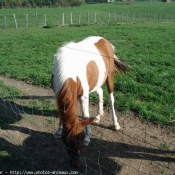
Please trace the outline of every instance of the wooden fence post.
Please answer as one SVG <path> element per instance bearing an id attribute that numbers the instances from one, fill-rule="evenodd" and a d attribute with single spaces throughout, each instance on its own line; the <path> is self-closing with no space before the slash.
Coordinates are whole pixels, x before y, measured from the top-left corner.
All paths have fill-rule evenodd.
<path id="1" fill-rule="evenodd" d="M 95 12 L 94 19 L 94 23 L 97 23 L 96 14 Z"/>
<path id="2" fill-rule="evenodd" d="M 38 24 L 38 20 L 37 11 L 35 14 L 35 21 L 37 27 Z"/>
<path id="3" fill-rule="evenodd" d="M 80 26 L 81 22 L 81 12 L 79 15 L 79 19 L 78 23 Z"/>
<path id="4" fill-rule="evenodd" d="M 28 14 L 26 14 L 26 26 L 28 29 Z"/>
<path id="5" fill-rule="evenodd" d="M 110 16 L 111 16 L 109 11 L 108 16 L 108 24 L 110 21 Z"/>
<path id="6" fill-rule="evenodd" d="M 70 14 L 70 24 L 72 25 L 73 24 L 72 15 L 72 11 Z"/>
<path id="7" fill-rule="evenodd" d="M 18 28 L 17 23 L 16 17 L 15 14 L 13 14 L 14 18 L 15 25 L 16 29 Z"/>
<path id="8" fill-rule="evenodd" d="M 164 21 L 164 17 L 165 13 L 163 13 L 162 22 Z"/>
<path id="9" fill-rule="evenodd" d="M 127 14 L 127 23 L 128 21 L 128 12 Z"/>
<path id="10" fill-rule="evenodd" d="M 145 12 L 144 21 L 145 23 L 146 21 L 146 14 Z"/>
<path id="11" fill-rule="evenodd" d="M 64 14 L 63 12 L 62 19 L 62 25 L 66 24 L 65 23 L 64 18 Z"/>
<path id="12" fill-rule="evenodd" d="M 47 17 L 45 13 L 44 22 L 44 26 L 47 26 Z"/>
<path id="13" fill-rule="evenodd" d="M 121 22 L 123 22 L 123 13 L 121 13 Z"/>
<path id="14" fill-rule="evenodd" d="M 6 15 L 4 18 L 4 29 L 6 29 Z"/>
<path id="15" fill-rule="evenodd" d="M 155 14 L 154 19 L 156 22 L 156 17 L 157 15 Z"/>
<path id="16" fill-rule="evenodd" d="M 87 14 L 87 24 L 89 24 L 89 11 Z"/>
<path id="17" fill-rule="evenodd" d="M 104 16 L 102 12 L 102 17 L 101 22 L 102 24 L 104 20 Z"/>
<path id="18" fill-rule="evenodd" d="M 133 22 L 135 22 L 135 13 L 134 11 Z"/>

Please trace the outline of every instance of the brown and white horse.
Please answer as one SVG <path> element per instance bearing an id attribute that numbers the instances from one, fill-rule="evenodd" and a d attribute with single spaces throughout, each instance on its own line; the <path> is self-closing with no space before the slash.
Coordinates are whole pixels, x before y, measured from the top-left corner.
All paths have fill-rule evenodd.
<path id="1" fill-rule="evenodd" d="M 77 43 L 71 42 L 60 47 L 57 52 L 55 56 L 56 58 L 52 73 L 52 77 L 51 82 L 53 90 L 54 91 L 58 109 L 60 116 L 60 124 L 57 130 L 54 135 L 57 138 L 61 137 L 66 145 L 69 154 L 73 164 L 76 165 L 80 164 L 82 144 L 83 145 L 87 146 L 90 141 L 89 137 L 91 134 L 91 129 L 89 124 L 93 121 L 95 122 L 99 122 L 102 115 L 103 117 L 103 91 L 101 87 L 106 81 L 109 96 L 109 100 L 112 110 L 113 125 L 113 129 L 118 130 L 121 128 L 117 120 L 117 117 L 114 109 L 113 82 L 115 70 L 119 73 L 127 70 L 128 68 L 127 64 L 117 58 L 117 57 L 114 53 L 114 47 L 109 41 L 104 38 L 97 36 L 91 36 Z M 89 111 L 89 93 L 96 92 L 99 100 L 98 111 L 98 115 L 94 118 L 90 118 Z M 82 113 L 84 120 L 80 121 L 77 114 L 77 99 L 81 101 Z M 85 125 L 85 134 L 83 129 Z"/>

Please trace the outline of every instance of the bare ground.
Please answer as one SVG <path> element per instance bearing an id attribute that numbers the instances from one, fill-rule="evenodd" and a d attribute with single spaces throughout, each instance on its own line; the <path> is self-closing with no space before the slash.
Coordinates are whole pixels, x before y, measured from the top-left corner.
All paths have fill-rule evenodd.
<path id="1" fill-rule="evenodd" d="M 82 166 L 78 168 L 75 168 L 70 165 L 69 158 L 65 149 L 64 145 L 61 140 L 57 140 L 53 138 L 53 134 L 59 122 L 53 117 L 54 113 L 53 111 L 45 111 L 42 109 L 35 109 L 29 108 L 25 105 L 36 99 L 41 100 L 44 98 L 54 102 L 53 95 L 51 89 L 36 86 L 1 76 L 0 78 L 6 85 L 16 87 L 22 91 L 24 95 L 20 97 L 20 101 L 16 102 L 9 101 L 0 97 L 0 172 L 4 171 L 5 172 L 21 170 L 36 171 L 42 171 L 46 170 L 51 172 L 56 171 L 60 174 L 67 172 L 71 174 L 75 174 L 78 172 L 79 174 L 94 175 L 98 174 L 109 175 L 115 174 L 126 175 L 147 174 L 156 175 L 158 174 L 175 175 L 175 134 L 172 128 L 155 125 L 141 120 L 132 113 L 129 113 L 124 115 L 118 114 L 119 121 L 122 129 L 118 132 L 111 130 L 112 122 L 111 115 L 106 108 L 104 117 L 101 120 L 99 124 L 91 124 L 93 134 L 91 138 L 91 144 L 87 147 L 83 148 L 84 161 Z M 90 104 L 90 112 L 91 116 L 95 116 L 97 113 L 97 104 Z"/>

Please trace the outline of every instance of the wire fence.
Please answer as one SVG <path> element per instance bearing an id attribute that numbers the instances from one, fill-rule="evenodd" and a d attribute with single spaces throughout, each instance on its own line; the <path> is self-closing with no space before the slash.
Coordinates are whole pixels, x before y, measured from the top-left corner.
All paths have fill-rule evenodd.
<path id="1" fill-rule="evenodd" d="M 1 93 L 0 100 L 0 141 L 0 157 L 3 159 L 0 159 L 0 172 L 6 173 L 4 172 L 13 173 L 18 172 L 25 173 L 32 172 L 30 173 L 65 174 L 63 173 L 93 175 L 102 174 L 106 175 L 111 174 L 173 174 L 175 171 L 175 140 L 174 133 L 171 128 L 158 126 L 141 120 L 132 113 L 124 114 L 126 115 L 119 114 L 118 117 L 122 130 L 117 132 L 111 130 L 112 119 L 111 117 L 110 108 L 106 107 L 104 116 L 101 119 L 100 124 L 91 124 L 93 133 L 91 137 L 91 141 L 88 147 L 83 147 L 83 165 L 78 168 L 71 166 L 68 155 L 66 151 L 64 143 L 60 140 L 54 139 L 53 134 L 58 126 L 58 119 L 54 118 L 55 108 L 55 102 L 51 89 L 35 86 L 31 83 L 25 83 L 22 81 L 17 81 L 6 77 L 0 76 Z M 90 115 L 93 116 L 97 115 L 98 111 L 96 101 L 91 100 L 90 107 Z M 79 107 L 78 115 L 81 116 L 81 110 Z"/>
<path id="2" fill-rule="evenodd" d="M 99 24 L 120 23 L 136 23 L 134 22 L 141 23 L 145 22 L 162 23 L 170 23 L 175 22 L 175 19 L 174 14 L 162 13 L 157 14 L 155 13 L 124 13 L 118 13 L 116 10 L 115 12 L 93 13 L 86 12 L 80 13 L 75 13 L 69 12 L 71 13 L 53 14 L 54 13 L 46 14 L 42 14 L 38 13 L 30 14 L 19 15 L 13 14 L 6 16 L 1 15 L 1 29 L 13 28 L 44 27 L 48 27 L 70 25 L 80 25 Z"/>

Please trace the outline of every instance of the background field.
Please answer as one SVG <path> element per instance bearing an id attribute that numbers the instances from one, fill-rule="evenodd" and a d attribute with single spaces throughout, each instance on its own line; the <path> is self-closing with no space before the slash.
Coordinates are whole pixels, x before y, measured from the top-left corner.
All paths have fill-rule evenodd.
<path id="1" fill-rule="evenodd" d="M 149 21 L 156 22 L 175 22 L 175 14 L 174 10 L 175 6 L 175 3 L 145 2 L 121 2 L 117 3 L 111 3 L 105 4 L 107 3 L 95 4 L 84 4 L 78 7 L 58 8 L 28 9 L 0 9 L 0 27 L 4 29 L 4 19 L 6 16 L 6 28 L 16 28 L 13 14 L 15 14 L 18 28 L 26 27 L 26 15 L 28 15 L 28 27 L 45 26 L 45 13 L 46 15 L 46 25 L 49 26 L 62 25 L 63 21 L 63 12 L 64 14 L 64 24 L 71 24 L 70 17 L 70 13 L 72 13 L 72 24 L 79 24 L 79 19 L 81 15 L 81 24 L 94 23 L 108 23 L 108 22 L 112 23 L 117 22 L 151 22 Z M 95 21 L 95 12 L 96 14 L 96 22 Z"/>
<path id="2" fill-rule="evenodd" d="M 60 157 L 59 164 L 63 163 L 62 158 L 66 154 L 62 142 L 56 143 L 53 141 L 52 134 L 57 127 L 57 123 L 54 117 L 54 112 L 55 106 L 50 98 L 50 93 L 46 93 L 41 87 L 49 87 L 52 68 L 54 61 L 54 55 L 58 47 L 67 42 L 72 41 L 79 41 L 88 36 L 99 35 L 108 39 L 116 48 L 116 55 L 131 66 L 131 71 L 123 75 L 116 75 L 115 80 L 115 104 L 123 130 L 116 134 L 109 129 L 110 121 L 107 115 L 99 126 L 93 125 L 94 132 L 92 146 L 87 148 L 85 152 L 97 163 L 97 156 L 101 161 L 101 165 L 105 166 L 114 173 L 116 166 L 116 162 L 125 163 L 122 173 L 129 172 L 132 174 L 143 172 L 147 174 L 154 174 L 151 170 L 155 169 L 155 174 L 170 174 L 174 171 L 174 154 L 175 108 L 175 54 L 174 50 L 175 40 L 174 3 L 131 3 L 123 5 L 111 3 L 113 4 L 96 4 L 84 5 L 79 7 L 47 9 L 1 9 L 0 12 L 1 25 L 3 29 L 3 25 L 4 14 L 7 18 L 7 28 L 0 30 L 0 78 L 4 81 L 0 81 L 0 134 L 1 138 L 0 153 L 1 158 L 0 162 L 6 170 L 10 170 L 11 164 L 16 169 L 22 170 L 26 167 L 31 170 L 55 169 L 58 165 L 58 157 Z M 61 22 L 55 23 L 55 16 L 59 16 L 58 22 L 61 21 L 63 12 L 69 16 L 70 12 L 78 14 L 82 13 L 86 22 L 88 12 L 94 16 L 95 12 L 100 14 L 104 13 L 105 19 L 104 23 L 93 24 L 69 25 L 61 26 Z M 114 14 L 115 10 L 118 15 L 116 23 L 114 20 L 108 23 L 108 16 L 109 12 Z M 26 13 L 33 17 L 29 22 L 30 26 L 26 29 L 25 22 Z M 14 24 L 13 13 L 15 13 L 18 21 L 18 29 L 14 29 Z M 105 105 L 108 112 L 107 95 L 106 86 L 104 88 Z M 92 94 L 90 97 L 91 104 L 96 104 L 96 97 Z M 44 22 L 44 14 L 47 14 L 47 27 L 43 28 Z M 35 19 L 36 11 L 38 16 L 38 26 L 35 25 Z M 13 88 L 12 79 L 19 80 Z M 105 153 L 101 157 L 97 151 L 93 151 L 96 149 Z M 154 20 L 155 14 L 160 14 L 159 19 Z M 127 21 L 126 14 L 130 14 L 130 20 Z M 121 13 L 123 13 L 124 19 L 121 23 Z M 137 17 L 133 22 L 133 16 L 135 12 Z M 96 163 L 94 169 L 100 171 Z M 143 19 L 139 21 L 139 12 Z M 145 13 L 149 17 L 144 21 Z M 167 125 L 171 126 L 171 131 L 167 129 Z M 108 165 L 104 164 L 108 156 Z M 142 123 L 143 120 L 139 120 L 135 116 L 146 121 Z M 149 123 L 162 124 L 159 126 Z M 23 80 L 29 84 L 23 84 Z M 22 83 L 21 88 L 17 87 Z M 158 166 L 154 162 L 159 162 Z M 56 149 L 59 145 L 60 150 Z M 65 166 L 63 170 L 67 170 Z M 116 171 L 119 171 L 119 166 Z M 166 129 L 162 126 L 165 125 Z"/>

